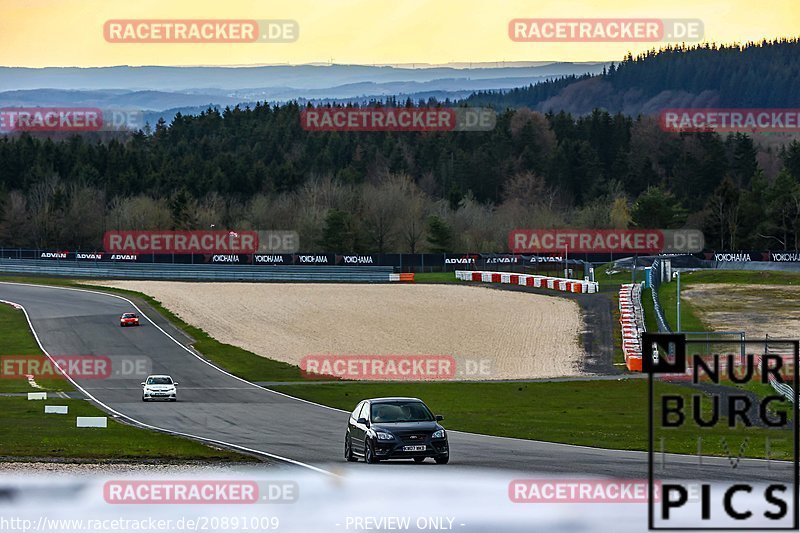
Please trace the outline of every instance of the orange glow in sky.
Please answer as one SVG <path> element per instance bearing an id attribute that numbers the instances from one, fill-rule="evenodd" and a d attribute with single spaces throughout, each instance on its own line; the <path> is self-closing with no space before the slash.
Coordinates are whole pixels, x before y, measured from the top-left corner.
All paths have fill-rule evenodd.
<path id="1" fill-rule="evenodd" d="M 0 65 L 9 66 L 214 65 L 295 64 L 314 63 L 367 64 L 540 61 L 604 61 L 621 59 L 628 52 L 639 53 L 662 43 L 525 43 L 512 41 L 508 35 L 508 22 L 515 18 L 663 18 L 702 19 L 706 41 L 726 43 L 797 36 L 800 25 L 800 11 L 795 0 L 772 0 L 760 3 L 749 0 L 706 1 L 688 0 L 651 1 L 631 0 L 495 0 L 222 0 L 0 0 Z M 103 26 L 110 19 L 291 19 L 299 24 L 299 38 L 293 43 L 194 43 L 109 43 L 104 39 Z"/>

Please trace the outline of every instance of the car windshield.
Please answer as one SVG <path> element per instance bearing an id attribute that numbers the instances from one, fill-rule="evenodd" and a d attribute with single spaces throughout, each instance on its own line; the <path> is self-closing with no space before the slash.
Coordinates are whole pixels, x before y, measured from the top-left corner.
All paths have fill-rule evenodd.
<path id="1" fill-rule="evenodd" d="M 121 316 L 124 318 L 135 318 L 136 316 L 135 314 L 131 313 L 126 313 Z"/>
<path id="2" fill-rule="evenodd" d="M 172 384 L 172 379 L 169 377 L 151 377 L 147 379 L 147 385 L 167 385 Z"/>
<path id="3" fill-rule="evenodd" d="M 422 422 L 425 421 L 433 421 L 434 417 L 426 405 L 421 402 L 407 401 L 398 401 L 394 402 L 389 402 L 373 403 L 371 406 L 371 418 L 373 422 L 378 423 Z"/>

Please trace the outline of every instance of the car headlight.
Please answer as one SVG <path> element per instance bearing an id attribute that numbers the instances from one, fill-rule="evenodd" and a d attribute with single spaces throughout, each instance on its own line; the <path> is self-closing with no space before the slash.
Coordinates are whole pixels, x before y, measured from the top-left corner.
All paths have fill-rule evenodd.
<path id="1" fill-rule="evenodd" d="M 390 434 L 385 432 L 376 432 L 377 439 L 380 440 L 392 440 L 394 436 Z"/>
<path id="2" fill-rule="evenodd" d="M 439 430 L 438 430 L 432 434 L 432 438 L 444 438 L 445 436 L 445 430 L 443 429 Z"/>

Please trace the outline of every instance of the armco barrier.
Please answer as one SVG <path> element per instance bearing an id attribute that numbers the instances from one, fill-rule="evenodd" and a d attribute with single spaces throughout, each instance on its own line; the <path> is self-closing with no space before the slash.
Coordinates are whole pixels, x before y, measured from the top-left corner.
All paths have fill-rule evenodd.
<path id="1" fill-rule="evenodd" d="M 619 290 L 619 304 L 623 354 L 627 368 L 631 371 L 642 371 L 642 357 L 641 334 L 646 330 L 641 298 L 642 284 L 622 284 Z"/>
<path id="2" fill-rule="evenodd" d="M 20 260 L 45 260 L 64 263 L 89 262 L 106 264 L 123 262 L 173 264 L 196 264 L 223 263 L 246 268 L 252 265 L 305 266 L 376 266 L 393 267 L 396 272 L 451 272 L 462 269 L 498 271 L 516 273 L 536 272 L 540 274 L 557 276 L 567 267 L 584 276 L 590 276 L 592 265 L 586 261 L 604 263 L 613 259 L 609 254 L 591 255 L 581 254 L 582 260 L 575 257 L 566 258 L 557 254 L 534 255 L 503 253 L 380 253 L 376 254 L 349 252 L 325 253 L 309 250 L 292 253 L 265 252 L 256 254 L 242 254 L 227 257 L 225 252 L 202 254 L 137 253 L 133 251 L 105 252 L 99 249 L 72 250 L 62 247 L 35 250 L 29 249 L 11 249 L 0 246 L 0 258 Z M 226 258 L 218 260 L 213 258 L 214 254 Z"/>
<path id="3" fill-rule="evenodd" d="M 513 274 L 487 271 L 455 270 L 456 279 L 464 281 L 476 281 L 531 286 L 537 288 L 546 288 L 563 292 L 580 293 L 594 293 L 598 292 L 598 283 L 580 280 L 525 274 Z"/>
<path id="4" fill-rule="evenodd" d="M 660 259 L 655 259 L 652 264 L 651 268 L 648 270 L 649 282 L 651 289 L 652 296 L 659 332 L 666 333 L 672 333 L 672 330 L 666 320 L 664 312 L 659 300 L 658 291 L 662 281 L 662 267 Z"/>
<path id="5" fill-rule="evenodd" d="M 349 282 L 394 282 L 413 281 L 413 274 L 395 274 L 392 267 L 372 266 L 280 266 L 254 265 L 243 268 L 222 264 L 123 263 L 79 262 L 55 262 L 44 260 L 32 260 L 0 259 L 0 272 L 18 274 L 48 275 L 70 277 L 152 280 L 214 281 L 256 281 L 295 282 L 316 281 Z"/>
<path id="6" fill-rule="evenodd" d="M 662 276 L 662 267 L 660 259 L 655 259 L 651 267 L 648 272 L 649 282 L 651 289 L 657 323 L 660 332 L 665 333 L 673 333 L 665 317 L 664 311 L 659 301 L 658 290 L 663 281 Z M 770 375 L 769 380 L 771 385 L 774 390 L 791 401 L 794 401 L 794 393 L 792 387 L 785 383 L 779 383 Z"/>

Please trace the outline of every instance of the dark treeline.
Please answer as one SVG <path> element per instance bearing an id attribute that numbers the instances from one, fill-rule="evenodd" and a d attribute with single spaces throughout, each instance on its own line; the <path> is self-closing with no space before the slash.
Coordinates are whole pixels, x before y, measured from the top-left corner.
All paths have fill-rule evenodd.
<path id="1" fill-rule="evenodd" d="M 800 242 L 800 143 L 779 135 L 673 134 L 661 130 L 655 117 L 596 111 L 579 117 L 565 112 L 543 114 L 524 108 L 500 112 L 495 130 L 488 132 L 395 133 L 389 132 L 307 132 L 300 127 L 299 105 L 257 105 L 251 109 L 208 110 L 195 116 L 176 116 L 173 122 L 127 136 L 48 138 L 22 134 L 0 138 L 0 246 L 98 248 L 105 229 L 194 229 L 215 227 L 298 230 L 306 251 L 416 252 L 431 251 L 504 251 L 507 232 L 516 227 L 695 227 L 706 231 L 708 248 L 799 248 Z M 743 65 L 754 65 L 757 81 L 751 103 L 796 101 L 781 91 L 798 82 L 796 40 L 744 47 L 671 48 L 624 62 L 605 75 L 622 81 L 627 75 L 650 88 L 707 82 L 690 75 L 700 64 L 717 71 L 720 94 L 736 90 L 722 78 L 751 75 Z M 559 87 L 588 80 L 576 78 L 530 89 L 553 95 Z M 783 72 L 784 84 L 770 84 Z"/>
<path id="2" fill-rule="evenodd" d="M 641 112 L 649 113 L 664 107 L 708 105 L 718 107 L 800 107 L 800 41 L 796 39 L 782 39 L 742 45 L 719 45 L 708 43 L 690 46 L 676 45 L 649 51 L 634 57 L 630 54 L 619 64 L 613 64 L 600 75 L 571 76 L 507 91 L 480 91 L 466 100 L 471 105 L 491 105 L 500 108 L 524 106 L 542 111 L 580 108 L 589 104 L 589 109 L 600 108 L 637 114 Z"/>

